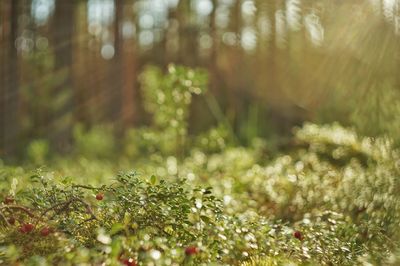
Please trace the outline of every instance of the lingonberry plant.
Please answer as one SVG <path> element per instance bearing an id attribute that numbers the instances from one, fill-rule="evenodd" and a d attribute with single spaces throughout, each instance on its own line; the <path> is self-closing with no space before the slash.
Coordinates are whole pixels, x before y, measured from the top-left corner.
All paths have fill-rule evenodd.
<path id="1" fill-rule="evenodd" d="M 190 263 L 212 262 L 216 259 L 228 262 L 234 262 L 229 255 L 230 251 L 240 257 L 242 252 L 246 252 L 249 256 L 252 252 L 252 245 L 263 248 L 261 230 L 268 231 L 266 227 L 243 223 L 237 218 L 223 215 L 221 202 L 213 195 L 210 188 L 191 188 L 182 180 L 171 182 L 156 179 L 153 175 L 150 179 L 141 178 L 135 173 L 119 174 L 111 184 L 98 187 L 77 184 L 63 180 L 61 184 L 50 183 L 44 176 L 36 175 L 31 178 L 38 182 L 30 189 L 19 194 L 19 205 L 7 206 L 3 211 L 4 218 L 19 217 L 17 224 L 8 223 L 4 231 L 3 245 L 17 245 L 23 252 L 19 254 L 18 260 L 29 258 L 33 254 L 39 254 L 51 257 L 58 262 L 64 261 L 67 252 L 79 252 L 80 248 L 87 247 L 94 250 L 111 248 L 111 253 L 100 254 L 90 259 L 98 260 L 113 261 L 124 256 L 123 262 L 133 266 L 133 261 L 149 262 L 163 257 L 163 261 L 173 261 L 177 263 L 189 262 L 186 257 L 191 255 Z M 89 198 L 94 191 L 104 191 L 109 195 L 102 205 L 98 205 Z M 44 249 L 43 238 L 52 237 L 49 243 L 53 248 Z M 233 240 L 249 237 L 246 241 L 226 242 L 228 234 Z"/>

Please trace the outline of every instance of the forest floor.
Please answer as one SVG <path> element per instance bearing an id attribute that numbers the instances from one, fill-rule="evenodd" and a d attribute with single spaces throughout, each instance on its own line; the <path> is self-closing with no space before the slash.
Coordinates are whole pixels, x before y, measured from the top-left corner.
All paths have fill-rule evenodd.
<path id="1" fill-rule="evenodd" d="M 225 144 L 223 130 L 215 129 L 193 141 L 180 156 L 166 152 L 154 150 L 150 143 L 132 141 L 132 146 L 126 145 L 123 154 L 106 156 L 109 148 L 103 130 L 81 135 L 80 152 L 69 157 L 45 157 L 45 143 L 35 142 L 29 148 L 29 161 L 21 166 L 0 165 L 0 190 L 2 201 L 0 205 L 0 265 L 7 265 L 384 265 L 400 265 L 399 235 L 400 195 L 399 190 L 400 154 L 386 138 L 366 138 L 338 125 L 319 126 L 312 124 L 307 124 L 295 131 L 289 152 L 270 152 L 267 143 L 257 139 L 251 147 Z M 38 169 L 37 165 L 48 165 Z"/>

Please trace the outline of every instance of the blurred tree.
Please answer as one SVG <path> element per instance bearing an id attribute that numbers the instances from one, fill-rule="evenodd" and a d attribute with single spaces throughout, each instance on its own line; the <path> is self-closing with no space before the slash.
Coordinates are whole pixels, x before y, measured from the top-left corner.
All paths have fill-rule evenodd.
<path id="1" fill-rule="evenodd" d="M 134 125 L 137 121 L 137 117 L 135 117 L 138 111 L 136 107 L 138 103 L 137 98 L 137 64 L 138 66 L 137 46 L 133 37 L 128 34 L 122 34 L 123 43 L 121 48 L 124 52 L 124 56 L 121 56 L 122 64 L 123 79 L 122 90 L 122 120 L 124 128 L 128 128 Z M 126 13 L 126 18 L 128 19 L 122 21 L 122 27 L 133 27 L 135 19 L 136 19 L 135 14 L 132 9 L 125 8 L 123 11 Z"/>
<path id="2" fill-rule="evenodd" d="M 75 1 L 55 1 L 55 8 L 52 29 L 54 46 L 55 60 L 55 71 L 64 73 L 64 76 L 55 89 L 54 93 L 55 99 L 59 105 L 52 118 L 52 123 L 53 127 L 51 133 L 51 138 L 55 149 L 59 151 L 64 152 L 68 150 L 71 142 L 72 116 L 74 107 L 73 100 L 72 65 L 72 58 L 74 19 L 74 15 Z"/>
<path id="3" fill-rule="evenodd" d="M 77 4 L 75 18 L 76 22 L 75 25 L 75 34 L 78 36 L 74 51 L 74 66 L 73 77 L 75 88 L 75 113 L 74 117 L 77 122 L 81 124 L 91 125 L 91 116 L 90 107 L 92 95 L 93 94 L 91 83 L 92 78 L 88 78 L 87 76 L 89 61 L 91 53 L 89 53 L 88 44 L 90 40 L 90 36 L 88 33 L 88 23 L 86 18 L 87 10 L 87 3 L 84 1 L 79 1 Z"/>
<path id="4" fill-rule="evenodd" d="M 0 108 L 1 138 L 3 151 L 5 155 L 12 155 L 15 151 L 18 142 L 19 128 L 18 120 L 19 88 L 18 56 L 17 49 L 15 42 L 18 36 L 18 18 L 19 0 L 10 0 L 3 3 L 5 6 L 5 14 L 8 19 L 9 23 L 4 25 L 9 26 L 3 30 L 8 30 L 6 39 L 7 41 L 5 48 L 3 51 L 6 61 L 2 66 L 5 69 L 1 72 L 5 75 L 2 78 L 3 83 L 1 87 L 3 88 L 0 94 Z"/>
<path id="5" fill-rule="evenodd" d="M 241 9 L 243 0 L 236 0 L 232 5 L 230 12 L 228 30 L 233 37 L 233 41 L 227 49 L 228 54 L 227 55 L 230 62 L 229 64 L 225 64 L 225 69 L 226 73 L 230 78 L 225 78 L 225 80 L 227 87 L 225 92 L 227 96 L 227 111 L 229 120 L 233 123 L 238 123 L 238 117 L 241 108 L 241 104 L 240 99 L 245 95 L 241 94 L 241 90 L 245 89 L 243 87 L 244 81 L 248 76 L 242 74 L 245 70 L 243 68 L 244 62 L 242 44 L 241 46 L 242 34 L 242 14 Z M 240 95 L 240 97 L 236 97 Z"/>
<path id="6" fill-rule="evenodd" d="M 108 118 L 116 124 L 121 121 L 122 97 L 122 88 L 124 84 L 123 77 L 123 61 L 122 57 L 123 51 L 123 42 L 122 33 L 121 29 L 124 18 L 124 0 L 114 0 L 115 11 L 114 16 L 113 35 L 114 33 L 114 55 L 111 63 L 109 69 L 109 88 L 107 88 L 110 96 L 108 100 L 109 106 L 109 113 Z"/>
<path id="7" fill-rule="evenodd" d="M 191 66 L 195 66 L 198 61 L 198 38 L 199 30 L 197 26 L 193 22 L 195 14 L 193 14 L 192 7 L 192 0 L 187 0 L 185 1 L 179 1 L 177 9 L 177 18 L 179 25 L 179 47 L 178 62 L 185 65 Z"/>

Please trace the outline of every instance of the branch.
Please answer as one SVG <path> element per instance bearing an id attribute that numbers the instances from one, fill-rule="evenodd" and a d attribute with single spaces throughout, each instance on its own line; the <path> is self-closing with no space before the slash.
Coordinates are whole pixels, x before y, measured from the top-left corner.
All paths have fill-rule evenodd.
<path id="1" fill-rule="evenodd" d="M 72 198 L 69 200 L 64 202 L 58 203 L 55 204 L 42 212 L 41 217 L 42 217 L 48 213 L 49 212 L 58 208 L 59 207 L 61 207 L 58 213 L 56 210 L 57 215 L 58 214 L 62 211 L 65 211 L 69 206 L 71 204 L 74 202 L 78 202 L 82 204 L 85 208 L 88 214 L 89 213 L 91 215 L 91 219 L 93 219 L 98 220 L 96 216 L 90 207 L 90 205 L 82 200 L 78 198 Z M 50 218 L 53 219 L 54 217 L 54 216 Z"/>
<path id="2" fill-rule="evenodd" d="M 98 220 L 98 219 L 90 207 L 90 205 L 82 200 L 77 198 L 75 199 L 80 202 L 85 206 L 87 211 L 91 216 L 93 219 Z"/>
<path id="3" fill-rule="evenodd" d="M 72 199 L 70 200 L 69 200 L 65 202 L 63 202 L 57 203 L 43 211 L 41 215 L 41 217 L 45 216 L 48 212 L 57 208 L 58 207 L 63 205 L 65 209 L 71 202 L 72 204 L 73 199 Z"/>
<path id="4" fill-rule="evenodd" d="M 32 211 L 27 208 L 23 206 L 17 205 L 3 205 L 5 206 L 0 206 L 0 211 L 4 209 L 8 209 L 8 210 L 12 209 L 19 210 L 25 212 L 29 216 L 35 218 L 36 218 L 36 216 Z"/>
<path id="5" fill-rule="evenodd" d="M 10 226 L 10 224 L 2 212 L 0 212 L 0 216 L 4 221 L 7 226 Z"/>
<path id="6" fill-rule="evenodd" d="M 100 189 L 95 187 L 84 185 L 72 185 L 73 188 L 80 188 L 92 190 L 95 189 Z"/>

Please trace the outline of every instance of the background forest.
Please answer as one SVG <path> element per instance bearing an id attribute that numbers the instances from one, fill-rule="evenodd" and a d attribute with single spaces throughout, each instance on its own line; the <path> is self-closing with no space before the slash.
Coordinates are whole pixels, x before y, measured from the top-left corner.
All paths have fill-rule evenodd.
<path id="1" fill-rule="evenodd" d="M 399 39 L 400 29 L 399 2 L 395 0 L 345 1 L 255 0 L 193 0 L 189 1 L 167 0 L 100 0 L 78 1 L 32 0 L 13 0 L 0 2 L 1 90 L 1 153 L 21 156 L 26 145 L 33 139 L 50 139 L 52 149 L 63 152 L 70 151 L 73 124 L 82 124 L 86 129 L 94 125 L 112 123 L 119 134 L 128 128 L 148 123 L 148 117 L 143 107 L 138 77 L 145 65 L 152 64 L 165 69 L 169 63 L 205 68 L 210 74 L 208 93 L 214 103 L 196 98 L 190 113 L 190 131 L 194 133 L 202 132 L 219 121 L 222 113 L 241 141 L 245 143 L 255 136 L 289 135 L 293 125 L 301 125 L 303 121 L 330 122 L 335 121 L 355 127 L 368 135 L 386 134 L 399 135 L 399 116 L 400 52 Z M 221 111 L 216 115 L 216 104 Z"/>

